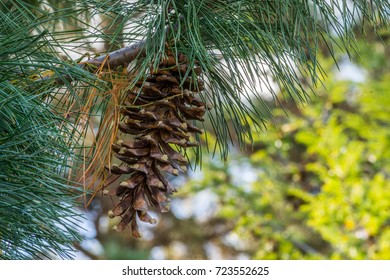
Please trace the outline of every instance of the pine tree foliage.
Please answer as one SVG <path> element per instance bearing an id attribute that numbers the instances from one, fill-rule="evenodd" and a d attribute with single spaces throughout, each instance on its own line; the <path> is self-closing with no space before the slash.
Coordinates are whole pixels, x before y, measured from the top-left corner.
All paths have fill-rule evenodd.
<path id="1" fill-rule="evenodd" d="M 68 144 L 70 132 L 60 128 L 62 120 L 43 106 L 40 99 L 32 97 L 28 93 L 20 91 L 12 85 L 2 82 L 0 93 L 0 121 L 1 125 L 0 136 L 0 223 L 0 259 L 47 258 L 59 257 L 68 258 L 72 255 L 72 242 L 79 239 L 77 222 L 80 218 L 76 210 L 76 198 L 80 196 L 80 192 L 75 190 L 64 176 L 67 170 L 67 159 L 72 156 L 69 152 L 70 148 Z"/>
<path id="2" fill-rule="evenodd" d="M 270 114 L 265 102 L 255 105 L 254 99 L 263 100 L 259 91 L 270 91 L 277 103 L 275 92 L 282 89 L 288 99 L 298 103 L 307 102 L 309 95 L 302 85 L 303 77 L 308 77 L 308 84 L 315 85 L 319 76 L 324 74 L 317 58 L 320 47 L 325 46 L 332 56 L 335 48 L 347 51 L 355 51 L 353 26 L 368 24 L 377 29 L 386 28 L 390 17 L 390 3 L 382 0 L 328 1 L 284 0 L 159 0 L 117 1 L 99 0 L 67 1 L 5 0 L 0 3 L 0 71 L 2 120 L 0 137 L 2 182 L 1 197 L 1 219 L 10 222 L 7 211 L 20 214 L 11 227 L 1 226 L 0 239 L 3 257 L 38 257 L 43 248 L 57 248 L 56 253 L 66 252 L 58 244 L 69 245 L 75 234 L 67 219 L 75 214 L 71 209 L 76 194 L 72 190 L 72 167 L 77 166 L 80 154 L 85 162 L 80 180 L 85 185 L 99 190 L 109 185 L 107 169 L 115 174 L 111 159 L 113 153 L 124 162 L 119 168 L 131 169 L 131 165 L 139 164 L 139 155 L 128 155 L 127 147 L 117 139 L 123 136 L 134 145 L 141 138 L 153 133 L 184 134 L 178 141 L 189 137 L 184 130 L 197 133 L 199 129 L 186 120 L 196 119 L 193 110 L 206 115 L 216 135 L 216 145 L 209 150 L 219 150 L 225 159 L 229 149 L 230 138 L 237 137 L 241 146 L 251 141 L 253 124 L 258 131 L 264 128 L 265 120 Z M 179 158 L 174 147 L 158 143 L 147 147 L 150 164 L 148 173 L 141 171 L 146 192 L 145 197 L 150 206 L 159 206 L 152 194 L 159 186 L 165 191 L 169 188 L 161 176 L 156 189 L 151 188 L 149 172 L 154 164 L 161 167 L 169 152 Z M 129 48 L 95 58 L 82 59 L 95 51 L 98 44 L 114 46 L 131 45 Z M 142 109 L 137 121 L 130 120 L 136 112 L 132 108 L 149 98 L 154 103 L 170 101 L 163 109 L 152 103 Z M 133 194 L 128 212 L 141 211 L 138 216 L 143 220 L 146 208 L 137 209 Z M 150 82 L 158 84 L 156 96 L 148 97 L 148 86 Z M 154 75 L 166 70 L 163 62 L 168 58 L 173 61 L 169 73 Z M 177 128 L 170 118 L 172 114 L 188 127 Z M 24 218 L 34 212 L 36 220 L 30 218 L 31 228 L 27 229 Z M 133 168 L 129 179 L 132 183 L 140 173 Z M 91 144 L 84 141 L 88 132 L 95 137 Z M 155 128 L 163 117 L 167 128 Z M 90 130 L 93 118 L 98 121 L 99 127 Z M 152 150 L 160 153 L 160 160 L 152 158 Z M 86 150 L 78 153 L 76 144 L 82 144 Z M 47 228 L 42 221 L 50 225 L 51 234 L 43 234 Z M 182 97 L 172 98 L 174 90 L 179 90 Z M 172 167 L 178 163 L 171 157 L 167 164 Z M 203 113 L 207 102 L 213 109 Z M 200 162 L 201 149 L 194 149 Z M 136 194 L 139 187 L 125 192 Z M 41 201 L 42 208 L 37 207 L 34 201 Z M 182 56 L 186 58 L 185 67 L 181 64 Z M 188 80 L 195 84 L 188 88 Z M 119 186 L 114 196 L 121 193 Z M 28 173 L 30 182 L 24 181 Z M 21 234 L 11 235 L 16 230 Z"/>
<path id="3" fill-rule="evenodd" d="M 50 47 L 45 40 L 45 33 L 34 35 L 29 32 L 35 26 L 21 18 L 13 18 L 8 14 L 0 13 L 0 20 L 0 209 L 0 259 L 53 258 L 72 258 L 72 243 L 80 239 L 77 223 L 81 219 L 76 210 L 76 200 L 81 194 L 70 182 L 69 173 L 72 168 L 72 161 L 77 161 L 72 151 L 75 147 L 77 134 L 67 125 L 67 121 L 43 101 L 50 96 L 51 88 L 46 86 L 37 88 L 33 92 L 29 86 L 31 82 L 29 76 L 38 75 L 44 66 L 54 70 L 55 57 L 50 54 Z M 58 71 L 65 71 L 62 65 Z"/>

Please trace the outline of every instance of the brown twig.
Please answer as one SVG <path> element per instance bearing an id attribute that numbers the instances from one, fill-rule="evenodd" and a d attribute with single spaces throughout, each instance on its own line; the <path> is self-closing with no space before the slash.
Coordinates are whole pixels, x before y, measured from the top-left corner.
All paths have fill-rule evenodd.
<path id="1" fill-rule="evenodd" d="M 120 66 L 126 66 L 138 57 L 141 57 L 145 55 L 144 47 L 145 45 L 145 41 L 141 41 L 117 50 L 110 53 L 99 56 L 80 63 L 77 65 L 81 68 L 86 70 L 90 72 L 94 72 L 98 69 L 114 69 Z M 58 76 L 57 78 L 54 79 L 54 84 L 59 85 L 64 85 L 66 81 L 68 82 L 72 82 L 72 76 L 68 74 Z M 47 82 L 53 76 L 45 76 L 35 81 L 30 85 L 28 86 L 30 90 L 34 89 L 34 85 L 38 85 L 43 82 Z"/>
<path id="2" fill-rule="evenodd" d="M 79 251 L 92 260 L 99 260 L 102 258 L 94 254 L 88 250 L 81 246 L 81 244 L 77 243 L 75 243 L 73 244 L 75 249 Z"/>
<path id="3" fill-rule="evenodd" d="M 145 41 L 141 41 L 131 45 L 120 49 L 105 55 L 102 55 L 96 58 L 91 59 L 84 62 L 80 63 L 82 65 L 93 66 L 93 69 L 96 69 L 96 67 L 102 67 L 106 69 L 108 68 L 113 69 L 117 68 L 119 66 L 127 66 L 128 64 L 139 56 L 144 56 L 144 49 Z"/>

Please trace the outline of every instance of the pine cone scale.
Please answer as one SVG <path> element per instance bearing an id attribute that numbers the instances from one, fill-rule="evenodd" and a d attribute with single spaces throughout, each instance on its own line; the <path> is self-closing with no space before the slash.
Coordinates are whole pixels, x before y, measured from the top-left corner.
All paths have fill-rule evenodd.
<path id="1" fill-rule="evenodd" d="M 170 51 L 162 61 L 157 69 L 150 68 L 150 74 L 146 76 L 144 81 L 139 81 L 134 89 L 127 92 L 127 101 L 120 111 L 124 118 L 118 127 L 124 136 L 130 136 L 131 141 L 124 141 L 120 140 L 111 146 L 115 156 L 122 162 L 122 166 L 114 165 L 107 169 L 116 175 L 129 174 L 127 178 L 121 181 L 115 192 L 107 191 L 109 195 L 115 194 L 120 200 L 116 207 L 110 212 L 110 216 L 120 216 L 121 220 L 115 229 L 121 231 L 130 226 L 133 236 L 137 238 L 141 236 L 138 229 L 137 218 L 141 221 L 153 224 L 157 222 L 148 212 L 150 208 L 155 208 L 162 212 L 169 212 L 169 200 L 168 196 L 177 191 L 166 177 L 168 173 L 176 176 L 187 170 L 187 160 L 182 153 L 183 149 L 199 145 L 196 141 L 191 141 L 191 134 L 200 134 L 204 132 L 191 123 L 194 120 L 203 121 L 206 110 L 206 104 L 193 95 L 203 90 L 205 84 L 196 76 L 201 74 L 201 68 L 197 66 L 192 69 L 188 68 L 186 55 L 180 54 L 176 59 Z M 183 80 L 182 75 L 191 74 Z"/>

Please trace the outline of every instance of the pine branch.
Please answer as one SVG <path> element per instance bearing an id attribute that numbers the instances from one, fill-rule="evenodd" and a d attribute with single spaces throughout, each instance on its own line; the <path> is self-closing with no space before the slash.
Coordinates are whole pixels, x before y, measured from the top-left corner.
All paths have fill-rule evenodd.
<path id="1" fill-rule="evenodd" d="M 96 69 L 102 68 L 105 69 L 115 69 L 120 66 L 126 66 L 130 63 L 137 58 L 145 55 L 145 41 L 141 41 L 122 48 L 114 51 L 107 54 L 102 55 L 77 64 L 77 66 L 84 70 L 92 73 L 96 71 Z M 52 72 L 49 74 L 40 73 L 39 79 L 35 80 L 32 84 L 28 85 L 28 90 L 33 91 L 44 83 L 51 81 L 53 77 L 56 73 Z M 53 83 L 57 85 L 63 85 L 67 82 L 73 82 L 77 76 L 73 76 L 69 74 L 61 74 L 55 78 Z"/>
<path id="2" fill-rule="evenodd" d="M 86 70 L 87 68 L 93 70 L 99 67 L 102 67 L 106 69 L 114 69 L 120 66 L 126 66 L 138 57 L 142 57 L 145 53 L 144 47 L 145 45 L 145 41 L 140 41 L 129 46 L 125 47 L 104 55 L 99 56 L 99 57 L 88 60 L 79 64 L 81 66 L 87 66 Z M 93 66 L 89 68 L 88 66 Z"/>
<path id="3" fill-rule="evenodd" d="M 97 255 L 96 255 L 90 251 L 86 249 L 79 243 L 74 243 L 74 248 L 82 253 L 90 259 L 93 260 L 101 260 L 102 258 Z"/>

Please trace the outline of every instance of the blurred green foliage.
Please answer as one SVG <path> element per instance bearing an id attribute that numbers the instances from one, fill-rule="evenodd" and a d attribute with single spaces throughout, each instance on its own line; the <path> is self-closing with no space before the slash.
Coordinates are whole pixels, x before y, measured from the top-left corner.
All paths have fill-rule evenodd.
<path id="1" fill-rule="evenodd" d="M 317 95 L 310 103 L 298 108 L 289 104 L 273 109 L 274 118 L 268 130 L 258 135 L 251 150 L 247 154 L 237 153 L 225 164 L 203 157 L 202 175 L 189 181 L 179 192 L 198 192 L 203 189 L 212 190 L 218 197 L 219 210 L 214 215 L 234 223 L 232 233 L 236 238 L 230 245 L 246 253 L 249 258 L 266 259 L 390 259 L 390 109 L 390 74 L 388 66 L 384 63 L 388 50 L 380 44 L 373 45 L 380 50 L 373 51 L 361 42 L 363 65 L 367 71 L 366 81 L 362 83 L 337 80 L 338 71 L 334 71 L 323 82 L 326 89 L 317 89 Z M 332 63 L 324 58 L 324 67 L 331 73 Z"/>

